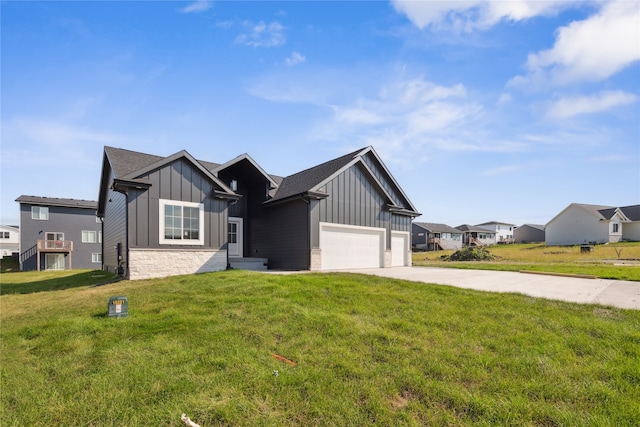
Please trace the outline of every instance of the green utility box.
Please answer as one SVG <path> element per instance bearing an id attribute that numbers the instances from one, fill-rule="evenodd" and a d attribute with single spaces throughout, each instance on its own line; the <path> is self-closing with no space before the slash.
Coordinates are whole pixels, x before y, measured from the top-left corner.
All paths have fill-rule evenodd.
<path id="1" fill-rule="evenodd" d="M 119 318 L 128 316 L 128 301 L 126 296 L 114 296 L 109 298 L 108 307 L 108 317 L 115 317 Z"/>

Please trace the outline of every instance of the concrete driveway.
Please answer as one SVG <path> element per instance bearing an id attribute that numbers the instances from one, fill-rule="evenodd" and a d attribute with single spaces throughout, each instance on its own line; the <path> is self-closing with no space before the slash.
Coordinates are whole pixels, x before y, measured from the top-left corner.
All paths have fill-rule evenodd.
<path id="1" fill-rule="evenodd" d="M 348 270 L 350 272 L 421 282 L 447 285 L 484 291 L 518 293 L 536 297 L 588 304 L 598 304 L 614 306 L 619 308 L 640 310 L 640 282 L 602 279 L 589 279 L 511 272 L 479 270 L 469 270 L 423 267 L 394 267 L 392 268 L 362 269 Z"/>

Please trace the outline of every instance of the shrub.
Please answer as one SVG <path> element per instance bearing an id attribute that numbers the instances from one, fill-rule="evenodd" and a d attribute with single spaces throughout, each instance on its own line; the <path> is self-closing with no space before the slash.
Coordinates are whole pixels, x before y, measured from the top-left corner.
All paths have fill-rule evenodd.
<path id="1" fill-rule="evenodd" d="M 455 252 L 445 259 L 448 261 L 492 261 L 497 259 L 497 257 L 490 253 L 486 248 L 482 247 L 467 247 L 462 249 Z"/>

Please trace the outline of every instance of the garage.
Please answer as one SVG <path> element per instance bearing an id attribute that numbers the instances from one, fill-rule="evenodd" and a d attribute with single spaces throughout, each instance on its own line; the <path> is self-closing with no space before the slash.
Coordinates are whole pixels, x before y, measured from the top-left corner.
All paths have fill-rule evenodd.
<path id="1" fill-rule="evenodd" d="M 324 223 L 320 224 L 321 270 L 334 270 L 360 268 L 378 268 L 384 266 L 385 239 L 385 229 Z"/>
<path id="2" fill-rule="evenodd" d="M 410 265 L 409 260 L 409 256 L 410 234 L 407 232 L 392 231 L 392 236 L 391 244 L 392 256 L 392 266 L 406 266 Z"/>

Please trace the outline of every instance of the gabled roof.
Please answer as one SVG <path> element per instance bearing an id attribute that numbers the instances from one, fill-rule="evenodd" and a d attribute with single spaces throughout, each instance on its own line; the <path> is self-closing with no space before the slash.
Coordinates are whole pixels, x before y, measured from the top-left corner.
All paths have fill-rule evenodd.
<path id="1" fill-rule="evenodd" d="M 468 224 L 464 224 L 456 227 L 455 228 L 461 231 L 466 232 L 475 232 L 489 234 L 496 234 L 496 232 L 495 231 L 479 227 L 473 226 Z"/>
<path id="2" fill-rule="evenodd" d="M 610 220 L 617 212 L 623 221 L 629 221 L 631 222 L 640 221 L 640 205 L 632 205 L 630 206 L 621 207 L 615 208 L 611 208 L 599 210 L 599 213 L 605 218 L 603 219 Z"/>
<path id="3" fill-rule="evenodd" d="M 334 175 L 352 162 L 357 155 L 364 151 L 362 149 L 356 151 L 294 174 L 284 178 L 273 198 L 269 202 L 276 201 L 299 195 L 311 191 L 328 178 Z"/>
<path id="4" fill-rule="evenodd" d="M 230 189 L 221 181 L 204 165 L 189 154 L 186 150 L 182 150 L 167 157 L 152 155 L 111 147 L 105 147 L 105 154 L 108 159 L 116 179 L 127 181 L 134 181 L 138 180 L 144 175 L 156 169 L 173 162 L 183 157 L 192 164 L 212 181 L 222 188 L 223 192 L 233 194 L 233 191 Z"/>
<path id="5" fill-rule="evenodd" d="M 212 169 L 209 170 L 217 176 L 218 176 L 218 173 L 223 170 L 242 161 L 246 161 L 250 163 L 256 170 L 268 180 L 272 188 L 278 187 L 278 183 L 268 174 L 246 153 L 245 153 L 221 165 L 217 165 Z"/>
<path id="6" fill-rule="evenodd" d="M 615 207 L 611 206 L 597 205 L 576 203 L 572 203 L 569 205 L 549 221 L 548 220 L 547 225 L 551 223 L 569 209 L 573 207 L 580 209 L 590 214 L 599 220 L 605 220 L 608 219 L 604 217 L 600 211 L 604 210 L 605 211 L 609 209 L 615 209 Z"/>
<path id="7" fill-rule="evenodd" d="M 528 227 L 537 229 L 543 231 L 545 230 L 545 225 L 533 224 L 524 224 L 516 228 Z"/>
<path id="8" fill-rule="evenodd" d="M 480 223 L 482 224 L 477 224 L 477 226 L 490 225 L 505 225 L 514 226 L 515 224 L 508 223 L 504 222 L 496 221 L 488 221 L 490 222 Z"/>
<path id="9" fill-rule="evenodd" d="M 371 181 L 388 200 L 391 211 L 418 217 L 419 214 L 411 203 L 395 180 L 386 168 L 375 151 L 372 147 L 366 147 L 284 178 L 273 198 L 265 203 L 270 204 L 305 195 L 316 198 L 322 198 L 328 195 L 321 191 L 322 187 L 351 166 L 358 164 L 365 173 L 369 175 Z M 370 153 L 374 156 L 397 191 L 404 199 L 406 206 L 397 206 L 392 197 L 364 160 L 363 156 Z"/>
<path id="10" fill-rule="evenodd" d="M 57 198 L 25 195 L 20 195 L 15 201 L 22 204 L 50 206 L 73 207 L 91 209 L 97 209 L 97 202 L 88 200 L 76 199 Z"/>
<path id="11" fill-rule="evenodd" d="M 418 226 L 431 233 L 450 233 L 461 234 L 462 232 L 461 230 L 452 227 L 445 224 L 433 223 L 417 222 L 412 223 Z"/>

